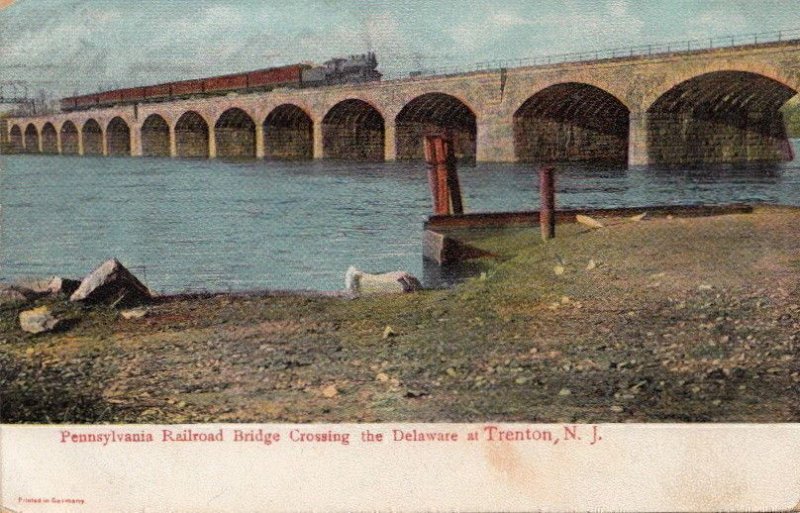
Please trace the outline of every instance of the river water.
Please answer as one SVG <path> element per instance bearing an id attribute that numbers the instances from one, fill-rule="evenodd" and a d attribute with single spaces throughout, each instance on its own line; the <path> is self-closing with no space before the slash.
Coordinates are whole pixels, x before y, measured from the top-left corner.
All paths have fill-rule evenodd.
<path id="1" fill-rule="evenodd" d="M 81 277 L 106 258 L 117 257 L 158 292 L 294 289 L 341 290 L 345 271 L 351 264 L 373 272 L 404 269 L 422 277 L 421 229 L 431 206 L 424 163 L 365 163 L 323 162 L 303 163 L 35 156 L 0 156 L 0 281 L 50 275 Z M 557 176 L 557 207 L 606 207 L 675 204 L 774 203 L 800 205 L 800 163 L 789 163 L 778 166 L 697 171 L 683 170 L 630 170 L 584 166 L 561 167 Z M 538 208 L 537 171 L 529 165 L 480 164 L 459 169 L 467 212 L 531 210 Z"/>

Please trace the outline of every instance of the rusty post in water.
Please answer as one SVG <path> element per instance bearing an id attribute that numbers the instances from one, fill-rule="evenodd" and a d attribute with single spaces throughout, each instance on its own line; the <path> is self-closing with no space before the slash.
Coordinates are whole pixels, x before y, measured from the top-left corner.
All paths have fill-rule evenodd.
<path id="1" fill-rule="evenodd" d="M 425 157 L 429 167 L 428 176 L 433 202 L 433 210 L 435 215 L 444 215 L 463 214 L 463 204 L 461 196 L 460 185 L 457 172 L 456 159 L 452 142 L 447 138 L 440 136 L 426 136 L 424 141 Z"/>
<path id="2" fill-rule="evenodd" d="M 428 171 L 428 180 L 432 198 L 434 216 L 438 213 L 439 208 L 438 203 L 438 184 L 437 169 L 435 163 L 435 157 L 434 144 L 432 138 L 426 137 L 424 141 L 424 148 L 425 160 L 429 166 Z"/>
<path id="3" fill-rule="evenodd" d="M 433 211 L 434 215 L 445 215 L 448 213 L 441 203 L 441 198 L 439 172 L 439 167 L 438 162 L 440 154 L 438 150 L 441 145 L 441 140 L 436 137 L 425 137 L 424 148 L 426 161 L 429 165 L 428 174 L 429 185 L 432 197 L 433 205 Z"/>
<path id="4" fill-rule="evenodd" d="M 437 197 L 438 213 L 441 215 L 451 215 L 452 211 L 450 203 L 450 193 L 446 165 L 446 141 L 442 138 L 436 138 L 434 142 L 435 162 L 437 182 L 438 199 Z"/>
<path id="5" fill-rule="evenodd" d="M 464 214 L 463 204 L 457 168 L 457 159 L 455 155 L 454 146 L 451 139 L 445 140 L 445 169 L 447 177 L 447 182 L 450 195 L 450 201 L 452 214 L 459 215 Z"/>
<path id="6" fill-rule="evenodd" d="M 554 174 L 555 168 L 552 166 L 544 166 L 539 169 L 540 179 L 541 209 L 539 214 L 542 239 L 546 241 L 555 237 L 555 199 Z"/>

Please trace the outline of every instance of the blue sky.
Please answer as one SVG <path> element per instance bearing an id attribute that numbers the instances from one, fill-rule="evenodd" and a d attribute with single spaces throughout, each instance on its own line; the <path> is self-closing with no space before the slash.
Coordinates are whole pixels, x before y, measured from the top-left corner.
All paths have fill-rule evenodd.
<path id="1" fill-rule="evenodd" d="M 460 65 L 494 59 L 515 58 L 661 42 L 764 31 L 800 29 L 800 11 L 797 0 L 678 0 L 674 1 L 622 0 L 495 0 L 297 0 L 17 0 L 0 12 L 0 80 L 27 79 L 35 90 L 45 89 L 56 95 L 238 71 L 304 61 L 321 62 L 333 56 L 376 50 L 383 72 L 393 77 L 420 68 Z"/>

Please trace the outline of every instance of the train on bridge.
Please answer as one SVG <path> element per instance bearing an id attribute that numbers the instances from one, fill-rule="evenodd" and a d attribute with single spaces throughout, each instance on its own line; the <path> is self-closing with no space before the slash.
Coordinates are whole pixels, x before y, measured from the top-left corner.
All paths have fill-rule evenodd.
<path id="1" fill-rule="evenodd" d="M 137 87 L 111 90 L 94 94 L 68 97 L 61 100 L 61 110 L 67 112 L 132 103 L 166 101 L 202 95 L 216 95 L 234 92 L 261 92 L 281 88 L 308 88 L 351 83 L 362 83 L 381 80 L 382 74 L 377 70 L 378 62 L 374 51 L 364 54 L 332 59 L 319 66 L 313 66 L 309 64 L 296 64 L 241 73 Z"/>

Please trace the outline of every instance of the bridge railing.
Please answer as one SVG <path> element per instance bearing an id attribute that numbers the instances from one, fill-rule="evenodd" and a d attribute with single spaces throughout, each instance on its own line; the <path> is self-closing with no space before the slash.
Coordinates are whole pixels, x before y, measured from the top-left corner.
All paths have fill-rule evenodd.
<path id="1" fill-rule="evenodd" d="M 800 39 L 800 29 L 777 31 L 678 41 L 656 44 L 651 44 L 591 51 L 577 52 L 513 59 L 503 59 L 481 62 L 470 65 L 465 65 L 430 68 L 412 72 L 411 77 L 443 76 L 485 71 L 494 71 L 502 69 L 595 61 L 625 58 L 651 56 L 726 48 L 774 43 Z"/>

